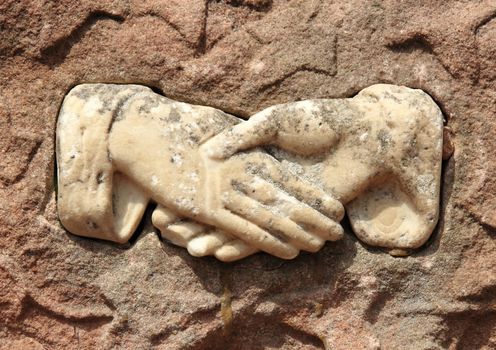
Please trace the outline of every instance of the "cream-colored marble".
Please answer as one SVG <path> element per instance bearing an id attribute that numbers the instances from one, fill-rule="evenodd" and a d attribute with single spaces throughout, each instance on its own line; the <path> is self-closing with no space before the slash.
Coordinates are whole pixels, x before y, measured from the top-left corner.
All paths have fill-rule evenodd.
<path id="1" fill-rule="evenodd" d="M 67 95 L 62 106 L 57 127 L 58 193 L 58 209 L 62 224 L 73 234 L 122 242 L 127 241 L 137 226 L 149 201 L 158 203 L 152 215 L 152 222 L 170 242 L 185 247 L 194 256 L 214 255 L 222 261 L 237 260 L 261 250 L 285 259 L 293 258 L 302 250 L 317 252 L 327 240 L 338 240 L 342 235 L 340 222 L 344 214 L 344 206 L 357 236 L 368 244 L 387 248 L 396 253 L 421 246 L 432 233 L 438 218 L 443 119 L 440 110 L 428 95 L 421 91 L 392 85 L 375 85 L 363 90 L 352 99 L 310 100 L 272 106 L 243 121 L 216 109 L 177 102 L 154 93 L 148 88 L 134 85 L 84 84 L 76 87 Z"/>

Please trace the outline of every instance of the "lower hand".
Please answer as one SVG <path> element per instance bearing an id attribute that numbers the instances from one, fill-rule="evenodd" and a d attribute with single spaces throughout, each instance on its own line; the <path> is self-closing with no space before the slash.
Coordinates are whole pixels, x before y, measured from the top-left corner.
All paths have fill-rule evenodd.
<path id="1" fill-rule="evenodd" d="M 316 186 L 306 182 L 282 167 L 280 163 L 270 156 L 261 152 L 253 152 L 235 156 L 223 162 L 207 162 L 209 177 L 206 184 L 209 211 L 215 228 L 189 221 L 178 221 L 178 217 L 161 207 L 155 211 L 152 218 L 154 225 L 160 229 L 163 236 L 175 244 L 186 247 L 193 256 L 214 255 L 222 261 L 234 261 L 252 254 L 259 250 L 287 259 L 293 258 L 302 250 L 315 252 L 320 249 L 327 240 L 336 240 L 342 237 L 342 228 L 338 223 L 344 215 L 344 210 L 341 204 Z"/>

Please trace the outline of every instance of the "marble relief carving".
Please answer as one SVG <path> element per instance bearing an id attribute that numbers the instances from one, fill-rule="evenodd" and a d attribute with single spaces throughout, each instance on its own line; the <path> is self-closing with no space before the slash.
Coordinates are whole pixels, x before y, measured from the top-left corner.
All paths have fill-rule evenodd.
<path id="1" fill-rule="evenodd" d="M 272 106 L 257 113 L 245 121 L 211 107 L 193 105 L 172 100 L 139 85 L 83 84 L 72 89 L 64 99 L 57 126 L 58 202 L 59 217 L 65 228 L 73 234 L 124 243 L 131 237 L 150 202 L 158 204 L 152 215 L 152 223 L 169 242 L 186 248 L 194 256 L 213 255 L 224 261 L 233 261 L 261 251 L 286 259 L 295 258 L 301 250 L 316 252 L 328 241 L 339 240 L 344 233 L 340 223 L 346 213 L 358 238 L 367 244 L 401 252 L 420 247 L 430 236 L 438 220 L 443 118 L 440 109 L 426 93 L 405 87 L 381 84 L 365 88 L 353 98 L 308 100 Z"/>

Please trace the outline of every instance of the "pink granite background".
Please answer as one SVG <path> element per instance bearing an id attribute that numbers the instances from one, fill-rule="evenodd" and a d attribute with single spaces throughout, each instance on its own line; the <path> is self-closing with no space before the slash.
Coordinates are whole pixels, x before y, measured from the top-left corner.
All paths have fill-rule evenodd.
<path id="1" fill-rule="evenodd" d="M 496 349 L 496 1 L 342 0 L 331 1 L 235 0 L 200 1 L 194 0 L 105 0 L 95 1 L 3 0 L 0 4 L 0 349 L 467 349 Z M 143 232 L 125 247 L 66 234 L 56 219 L 54 190 L 54 133 L 57 114 L 64 95 L 72 86 L 85 82 L 143 83 L 176 100 L 213 106 L 242 117 L 273 104 L 309 98 L 349 97 L 368 85 L 383 82 L 425 89 L 442 108 L 451 131 L 455 154 L 444 163 L 441 220 L 429 244 L 408 258 L 395 258 L 359 243 L 348 228 L 344 241 L 329 244 L 317 254 L 304 254 L 290 262 L 260 254 L 231 265 L 210 258 L 194 259 L 185 250 L 161 242 L 148 222 L 143 225 Z"/>

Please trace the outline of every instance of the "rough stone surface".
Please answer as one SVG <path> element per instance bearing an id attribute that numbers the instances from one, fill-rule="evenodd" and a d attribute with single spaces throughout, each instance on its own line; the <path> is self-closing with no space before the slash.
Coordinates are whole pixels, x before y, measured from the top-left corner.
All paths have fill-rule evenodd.
<path id="1" fill-rule="evenodd" d="M 301 349 L 492 349 L 496 347 L 496 181 L 494 176 L 496 143 L 496 61 L 496 4 L 492 1 L 257 1 L 56 1 L 6 1 L 0 4 L 0 305 L 0 348 L 107 349 L 255 349 L 260 348 Z M 381 82 L 419 88 L 429 93 L 442 108 L 452 132 L 453 156 L 444 163 L 440 224 L 425 248 L 408 258 L 395 258 L 360 244 L 348 229 L 342 242 L 326 245 L 318 254 L 304 254 L 290 262 L 259 254 L 234 264 L 190 257 L 184 250 L 160 242 L 149 223 L 144 223 L 142 234 L 123 247 L 67 234 L 57 221 L 54 188 L 54 132 L 58 111 L 64 95 L 75 85 L 85 82 L 143 83 L 177 100 L 214 107 L 244 117 L 271 105 L 300 99 L 350 97 L 368 85 Z"/>

